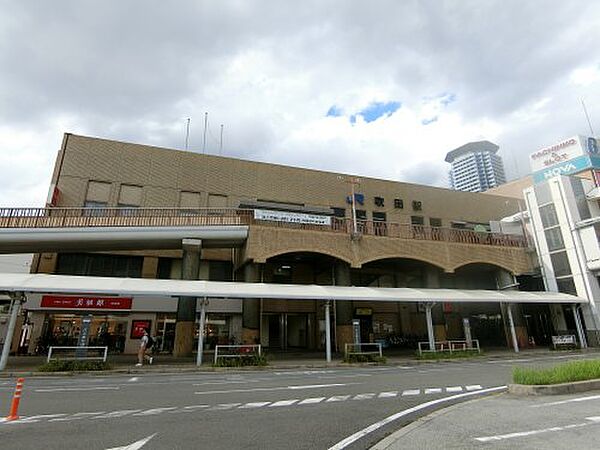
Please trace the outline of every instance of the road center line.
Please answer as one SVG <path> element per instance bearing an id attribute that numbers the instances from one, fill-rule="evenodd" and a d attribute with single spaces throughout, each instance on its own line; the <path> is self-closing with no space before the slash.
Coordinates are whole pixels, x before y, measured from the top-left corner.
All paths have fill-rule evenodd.
<path id="1" fill-rule="evenodd" d="M 589 422 L 580 423 L 563 426 L 559 426 L 527 431 L 511 433 L 500 435 L 487 436 L 474 439 L 480 442 L 490 442 L 503 440 L 521 437 L 525 437 L 545 433 L 562 431 L 571 429 L 584 427 L 592 424 L 596 424 L 600 423 L 600 417 L 585 417 Z"/>
<path id="2" fill-rule="evenodd" d="M 118 386 L 108 386 L 102 387 L 96 386 L 98 387 L 82 387 L 60 388 L 55 388 L 35 389 L 34 392 L 55 392 L 76 391 L 82 391 L 105 390 L 118 390 L 121 388 Z"/>
<path id="3" fill-rule="evenodd" d="M 463 398 L 480 395 L 486 393 L 503 391 L 507 389 L 507 386 L 497 386 L 499 387 L 490 388 L 451 396 L 427 402 L 399 412 L 369 426 L 348 437 L 329 448 L 328 450 L 341 450 L 346 448 L 358 440 L 386 425 L 400 418 L 430 407 L 436 405 L 458 399 Z"/>
<path id="4" fill-rule="evenodd" d="M 541 404 L 537 405 L 532 405 L 529 407 L 534 408 L 538 408 L 542 407 L 558 405 L 570 403 L 575 402 L 580 402 L 585 401 L 596 400 L 600 399 L 600 395 L 596 395 L 592 396 L 580 397 L 577 398 L 565 400 L 546 403 Z"/>

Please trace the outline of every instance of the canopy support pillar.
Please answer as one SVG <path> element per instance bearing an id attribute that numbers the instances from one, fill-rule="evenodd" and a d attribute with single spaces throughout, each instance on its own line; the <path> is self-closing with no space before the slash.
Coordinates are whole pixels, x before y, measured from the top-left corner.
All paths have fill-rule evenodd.
<path id="1" fill-rule="evenodd" d="M 507 308 L 507 313 L 513 346 L 515 353 L 519 353 L 519 349 L 517 337 L 512 313 L 512 306 L 509 302 L 506 306 Z"/>
<path id="2" fill-rule="evenodd" d="M 428 335 L 429 346 L 431 351 L 435 351 L 435 337 L 433 325 L 432 313 L 432 309 L 435 303 L 431 302 L 427 302 L 425 305 L 426 318 Z"/>
<path id="3" fill-rule="evenodd" d="M 331 330 L 330 321 L 330 301 L 326 299 L 325 304 L 325 331 L 326 359 L 327 363 L 331 363 L 331 337 L 330 328 Z"/>

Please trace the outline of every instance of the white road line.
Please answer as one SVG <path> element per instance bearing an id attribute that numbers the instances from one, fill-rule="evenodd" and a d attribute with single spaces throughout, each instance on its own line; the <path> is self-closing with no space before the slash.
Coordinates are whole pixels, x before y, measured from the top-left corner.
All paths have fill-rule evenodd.
<path id="1" fill-rule="evenodd" d="M 205 409 L 210 407 L 210 405 L 206 405 L 205 404 L 201 405 L 196 405 L 186 406 L 182 408 L 172 411 L 169 412 L 173 414 L 176 413 L 186 413 L 195 412 L 201 409 Z"/>
<path id="2" fill-rule="evenodd" d="M 110 449 L 106 449 L 109 450 L 138 450 L 142 448 L 146 443 L 154 437 L 157 433 L 154 433 L 154 434 L 128 445 L 119 447 L 114 447 Z"/>
<path id="3" fill-rule="evenodd" d="M 163 412 L 174 410 L 178 408 L 179 407 L 162 407 L 160 408 L 156 408 L 150 409 L 133 414 L 133 416 L 147 416 L 160 414 Z"/>
<path id="4" fill-rule="evenodd" d="M 49 422 L 56 422 L 71 421 L 84 419 L 89 417 L 107 413 L 104 411 L 98 411 L 96 412 L 86 412 L 76 413 L 72 415 L 66 417 L 51 419 L 50 418 Z"/>
<path id="5" fill-rule="evenodd" d="M 446 387 L 446 391 L 450 393 L 462 392 L 462 390 L 463 390 L 461 386 L 456 386 L 452 387 Z"/>
<path id="6" fill-rule="evenodd" d="M 299 401 L 299 399 L 292 399 L 290 400 L 284 400 L 275 402 L 270 405 L 269 406 L 269 407 L 273 407 L 288 406 L 292 405 Z"/>
<path id="7" fill-rule="evenodd" d="M 544 433 L 561 431 L 588 426 L 592 424 L 596 424 L 600 423 L 600 417 L 595 416 L 593 417 L 586 417 L 587 422 L 580 423 L 563 426 L 552 427 L 541 429 L 511 433 L 500 435 L 496 435 L 474 438 L 476 440 L 480 442 L 487 442 L 498 441 L 541 434 Z"/>
<path id="8" fill-rule="evenodd" d="M 214 410 L 226 410 L 231 409 L 237 407 L 241 405 L 241 403 L 227 403 L 223 404 L 220 404 L 215 406 L 210 409 Z"/>
<path id="9" fill-rule="evenodd" d="M 136 409 L 132 410 L 120 410 L 107 413 L 99 416 L 93 417 L 90 419 L 95 420 L 99 419 L 116 418 L 123 417 L 127 415 L 136 413 L 141 411 L 141 409 Z"/>
<path id="10" fill-rule="evenodd" d="M 258 383 L 256 382 L 264 381 L 262 380 L 231 380 L 227 381 L 211 381 L 199 383 L 195 383 L 191 385 L 193 386 L 216 385 L 237 384 Z"/>
<path id="11" fill-rule="evenodd" d="M 326 397 L 318 397 L 316 398 L 310 398 L 303 400 L 297 404 L 301 405 L 310 404 L 314 404 L 319 403 L 326 399 Z"/>
<path id="12" fill-rule="evenodd" d="M 267 405 L 271 403 L 272 402 L 250 402 L 252 403 L 247 403 L 239 407 L 238 409 L 253 409 L 262 407 Z"/>
<path id="13" fill-rule="evenodd" d="M 327 399 L 326 402 L 339 402 L 349 400 L 347 399 L 351 396 L 349 395 L 341 395 L 339 396 L 333 396 Z"/>
<path id="14" fill-rule="evenodd" d="M 65 413 L 61 413 L 57 414 L 50 414 L 36 415 L 27 417 L 23 417 L 20 419 L 13 421 L 9 421 L 6 423 L 34 423 L 38 422 L 42 419 L 47 419 L 65 416 L 68 415 Z"/>
<path id="15" fill-rule="evenodd" d="M 380 393 L 378 397 L 381 398 L 392 398 L 397 396 L 399 392 L 395 391 L 390 391 L 388 392 L 384 392 Z"/>
<path id="16" fill-rule="evenodd" d="M 372 399 L 374 398 L 376 394 L 374 393 L 366 393 L 364 394 L 359 394 L 354 396 L 353 400 L 361 400 Z"/>
<path id="17" fill-rule="evenodd" d="M 249 392 L 268 391 L 291 390 L 314 389 L 332 387 L 340 387 L 347 386 L 353 384 L 359 384 L 357 383 L 336 383 L 332 384 L 306 385 L 285 386 L 279 387 L 262 388 L 242 389 L 238 389 L 215 391 L 199 391 L 194 393 L 197 395 L 217 394 L 234 393 L 242 393 Z"/>
<path id="18" fill-rule="evenodd" d="M 463 393 L 451 396 L 430 401 L 402 411 L 392 415 L 361 430 L 348 437 L 329 448 L 329 450 L 341 450 L 347 447 L 363 437 L 400 418 L 435 405 L 466 397 L 504 390 L 508 387 L 506 385 L 497 387 L 465 393 Z"/>
<path id="19" fill-rule="evenodd" d="M 129 379 L 128 382 L 137 382 L 139 379 L 139 377 L 133 377 Z"/>
<path id="20" fill-rule="evenodd" d="M 118 390 L 121 388 L 118 386 L 109 386 L 101 387 L 80 387 L 58 388 L 34 389 L 34 392 L 59 392 L 74 391 L 72 392 L 81 391 L 107 390 Z"/>
<path id="21" fill-rule="evenodd" d="M 440 388 L 426 388 L 424 391 L 425 394 L 438 394 L 442 392 L 442 389 Z"/>
<path id="22" fill-rule="evenodd" d="M 467 385 L 466 388 L 466 390 L 470 392 L 472 391 L 481 390 L 482 388 L 482 386 L 480 385 Z"/>
<path id="23" fill-rule="evenodd" d="M 570 403 L 575 402 L 580 402 L 585 401 L 596 400 L 600 399 L 600 395 L 596 395 L 592 396 L 580 397 L 577 398 L 565 400 L 546 403 L 541 404 L 537 405 L 532 405 L 529 407 L 534 408 L 538 408 L 542 407 L 558 405 Z"/>
<path id="24" fill-rule="evenodd" d="M 402 396 L 410 396 L 419 395 L 420 393 L 420 389 L 415 389 L 411 390 L 405 390 L 402 392 Z"/>

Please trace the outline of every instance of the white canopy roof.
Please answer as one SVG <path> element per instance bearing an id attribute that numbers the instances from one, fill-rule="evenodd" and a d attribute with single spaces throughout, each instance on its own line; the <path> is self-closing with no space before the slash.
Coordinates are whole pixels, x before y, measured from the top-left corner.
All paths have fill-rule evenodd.
<path id="1" fill-rule="evenodd" d="M 500 291 L 484 290 L 432 289 L 352 287 L 311 285 L 297 285 L 231 282 L 172 280 L 71 276 L 61 275 L 0 273 L 0 292 L 7 292 L 81 294 L 125 296 L 180 296 L 222 298 L 259 298 L 297 300 L 319 300 L 391 302 L 477 302 L 536 303 L 540 304 L 555 303 L 588 303 L 587 299 L 566 294 L 553 292 L 531 292 L 508 290 Z"/>

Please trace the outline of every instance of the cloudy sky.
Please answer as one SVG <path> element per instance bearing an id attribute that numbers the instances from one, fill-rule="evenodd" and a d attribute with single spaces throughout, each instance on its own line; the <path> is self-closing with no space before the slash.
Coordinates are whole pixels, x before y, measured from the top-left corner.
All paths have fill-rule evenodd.
<path id="1" fill-rule="evenodd" d="M 344 0 L 262 1 L 245 0 L 193 1 L 18 1 L 0 0 L 0 172 L 0 206 L 44 206 L 55 156 L 64 132 L 184 149 L 187 118 L 191 118 L 189 150 L 203 152 L 204 113 L 208 111 L 207 153 L 440 186 L 446 186 L 448 165 L 443 160 L 448 151 L 467 142 L 486 138 L 498 144 L 510 179 L 528 173 L 528 153 L 576 134 L 591 134 L 580 103 L 583 97 L 595 128 L 600 130 L 600 2 L 551 0 L 361 1 Z M 221 123 L 223 127 L 223 145 L 220 149 Z"/>

